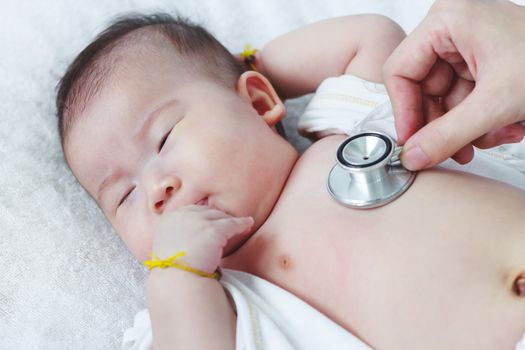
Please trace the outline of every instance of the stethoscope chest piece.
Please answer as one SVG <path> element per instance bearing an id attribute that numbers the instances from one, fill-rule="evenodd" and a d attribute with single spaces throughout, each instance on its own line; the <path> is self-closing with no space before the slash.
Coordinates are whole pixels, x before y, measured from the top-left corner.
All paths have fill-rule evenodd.
<path id="1" fill-rule="evenodd" d="M 328 190 L 332 197 L 343 205 L 354 208 L 372 208 L 384 205 L 394 200 L 406 191 L 414 180 L 416 173 L 408 170 L 401 165 L 399 158 L 401 147 L 396 147 L 394 142 L 389 136 L 376 132 L 365 132 L 348 137 L 337 149 L 337 163 L 330 172 L 327 183 Z"/>

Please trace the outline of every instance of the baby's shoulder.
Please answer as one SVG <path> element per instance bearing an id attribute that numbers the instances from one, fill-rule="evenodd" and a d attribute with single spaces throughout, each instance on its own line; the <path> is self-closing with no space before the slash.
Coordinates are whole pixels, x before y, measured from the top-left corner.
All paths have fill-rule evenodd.
<path id="1" fill-rule="evenodd" d="M 331 168 L 336 162 L 336 152 L 338 147 L 348 136 L 344 134 L 331 134 L 319 139 L 309 146 L 296 162 L 286 186 L 292 185 L 296 182 L 309 182 L 314 181 L 317 179 L 326 178 Z"/>

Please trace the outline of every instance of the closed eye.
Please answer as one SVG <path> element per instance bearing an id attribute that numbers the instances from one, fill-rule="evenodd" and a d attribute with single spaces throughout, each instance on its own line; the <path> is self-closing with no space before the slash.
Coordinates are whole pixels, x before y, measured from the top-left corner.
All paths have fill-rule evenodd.
<path id="1" fill-rule="evenodd" d="M 131 187 L 133 188 L 130 188 L 122 198 L 118 204 L 118 208 L 119 207 L 126 201 L 129 196 L 133 191 L 135 188 L 135 186 Z"/>
<path id="2" fill-rule="evenodd" d="M 161 142 L 159 144 L 158 148 L 158 152 L 160 152 L 165 144 L 170 134 L 173 129 L 173 128 L 169 130 L 164 136 L 161 140 Z"/>

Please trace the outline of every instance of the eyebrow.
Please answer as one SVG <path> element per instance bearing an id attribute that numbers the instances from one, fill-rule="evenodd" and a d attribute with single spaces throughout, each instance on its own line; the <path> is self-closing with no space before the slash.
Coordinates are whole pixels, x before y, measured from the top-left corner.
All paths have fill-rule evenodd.
<path id="1" fill-rule="evenodd" d="M 177 100 L 173 99 L 161 104 L 161 105 L 156 108 L 149 114 L 137 133 L 132 138 L 137 141 L 144 139 L 146 134 L 151 126 L 160 115 L 162 110 L 169 107 L 177 102 Z M 96 200 L 100 203 L 102 194 L 105 190 L 108 187 L 120 179 L 121 175 L 121 171 L 116 171 L 111 174 L 104 179 L 99 186 L 97 191 Z"/>

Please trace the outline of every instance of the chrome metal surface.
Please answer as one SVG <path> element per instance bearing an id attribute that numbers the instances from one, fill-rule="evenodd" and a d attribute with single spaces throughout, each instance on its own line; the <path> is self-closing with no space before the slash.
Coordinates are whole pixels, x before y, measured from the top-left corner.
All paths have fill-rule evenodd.
<path id="1" fill-rule="evenodd" d="M 337 151 L 337 163 L 330 172 L 327 183 L 328 190 L 334 199 L 346 206 L 354 208 L 372 208 L 384 205 L 394 200 L 406 191 L 414 180 L 416 173 L 406 169 L 400 164 L 399 157 L 402 147 L 395 147 L 394 141 L 387 135 L 376 132 L 365 132 L 350 137 L 341 144 Z"/>

